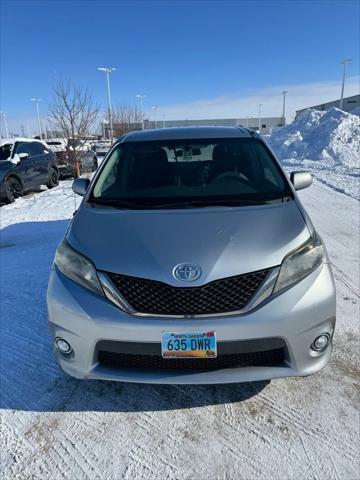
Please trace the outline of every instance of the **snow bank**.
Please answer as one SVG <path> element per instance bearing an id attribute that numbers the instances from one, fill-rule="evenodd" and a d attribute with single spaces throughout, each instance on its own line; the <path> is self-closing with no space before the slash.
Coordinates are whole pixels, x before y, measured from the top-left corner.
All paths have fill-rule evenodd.
<path id="1" fill-rule="evenodd" d="M 359 168 L 360 154 L 360 120 L 358 116 L 340 110 L 334 107 L 326 111 L 308 110 L 299 115 L 297 119 L 289 125 L 274 131 L 268 140 L 268 142 L 280 159 L 289 159 L 322 161 L 323 166 L 341 166 L 351 170 Z"/>
<path id="2" fill-rule="evenodd" d="M 33 221 L 31 222 L 69 219 L 82 200 L 72 192 L 72 180 L 60 181 L 60 185 L 52 189 L 18 198 L 14 204 L 2 206 L 0 212 L 0 229 L 14 223 L 14 218 L 16 218 L 16 223 Z"/>

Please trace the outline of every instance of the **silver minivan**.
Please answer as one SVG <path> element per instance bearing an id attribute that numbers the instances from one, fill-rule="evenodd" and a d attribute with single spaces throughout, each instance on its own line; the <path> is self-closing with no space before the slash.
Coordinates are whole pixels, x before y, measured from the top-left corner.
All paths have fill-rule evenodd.
<path id="1" fill-rule="evenodd" d="M 48 312 L 56 359 L 64 371 L 76 378 L 176 384 L 201 384 L 252 381 L 289 376 L 305 376 L 315 373 L 325 366 L 331 355 L 336 316 L 334 283 L 328 257 L 323 243 L 296 195 L 296 191 L 311 185 L 313 179 L 308 172 L 294 172 L 288 177 L 269 148 L 259 135 L 245 128 L 227 127 L 186 127 L 133 132 L 117 139 L 91 181 L 81 178 L 74 181 L 72 190 L 83 198 L 56 253 L 48 288 Z"/>

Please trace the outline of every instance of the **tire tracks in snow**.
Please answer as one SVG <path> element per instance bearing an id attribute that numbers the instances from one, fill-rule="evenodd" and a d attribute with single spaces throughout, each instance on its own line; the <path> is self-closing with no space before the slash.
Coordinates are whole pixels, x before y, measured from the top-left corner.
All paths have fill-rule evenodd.
<path id="1" fill-rule="evenodd" d="M 333 263 L 331 263 L 331 265 L 334 271 L 334 275 L 336 279 L 344 284 L 356 297 L 360 298 L 360 291 L 357 287 L 353 285 L 352 280 L 339 268 Z"/>
<path id="2" fill-rule="evenodd" d="M 260 399 L 266 404 L 271 407 L 272 411 L 276 413 L 278 417 L 283 419 L 289 426 L 299 430 L 303 433 L 308 435 L 319 441 L 319 443 L 325 443 L 329 448 L 333 450 L 341 457 L 345 457 L 350 461 L 358 455 L 358 450 L 350 443 L 343 438 L 340 446 L 337 441 L 337 432 L 335 432 L 334 438 L 325 432 L 323 426 L 318 423 L 316 419 L 311 418 L 311 424 L 306 424 L 302 419 L 300 415 L 292 406 L 288 406 L 287 410 L 283 410 L 277 406 L 273 400 L 261 393 L 259 393 L 258 397 L 254 398 L 254 402 L 259 403 Z"/>

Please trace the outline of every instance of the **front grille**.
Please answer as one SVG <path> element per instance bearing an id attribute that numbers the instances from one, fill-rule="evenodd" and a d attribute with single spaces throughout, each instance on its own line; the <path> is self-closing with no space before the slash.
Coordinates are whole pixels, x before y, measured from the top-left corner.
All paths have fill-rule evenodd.
<path id="1" fill-rule="evenodd" d="M 108 274 L 118 290 L 128 303 L 136 312 L 141 313 L 164 315 L 175 315 L 188 316 L 212 314 L 219 314 L 241 310 L 250 301 L 254 294 L 265 278 L 268 270 L 262 270 L 256 272 L 220 279 L 198 287 L 174 287 L 168 284 L 157 281 L 111 273 Z"/>
<path id="2" fill-rule="evenodd" d="M 178 359 L 165 359 L 160 355 L 150 355 L 123 353 L 118 353 L 107 351 L 99 351 L 98 358 L 100 364 L 110 367 L 139 369 L 148 371 L 152 370 L 157 371 L 166 370 L 191 371 L 195 370 L 200 371 L 213 371 L 221 369 L 260 366 L 281 366 L 284 362 L 284 347 L 271 350 L 254 352 L 227 354 L 221 355 L 212 359 L 205 358 L 203 359 L 186 359 L 182 358 Z"/>

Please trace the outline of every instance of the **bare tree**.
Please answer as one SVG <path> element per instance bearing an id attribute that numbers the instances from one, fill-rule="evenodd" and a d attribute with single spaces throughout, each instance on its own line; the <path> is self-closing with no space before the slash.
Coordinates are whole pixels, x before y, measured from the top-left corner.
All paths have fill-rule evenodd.
<path id="1" fill-rule="evenodd" d="M 113 122 L 115 135 L 121 135 L 128 132 L 141 129 L 142 116 L 140 108 L 134 105 L 128 104 L 121 104 L 117 105 L 113 113 Z"/>
<path id="2" fill-rule="evenodd" d="M 69 80 L 64 80 L 60 78 L 55 80 L 53 84 L 53 99 L 49 106 L 49 121 L 54 129 L 62 132 L 68 144 L 70 157 L 74 167 L 76 177 L 80 176 L 80 151 L 84 141 L 89 134 L 99 112 L 99 108 L 94 102 L 92 95 L 87 89 L 74 84 Z"/>

